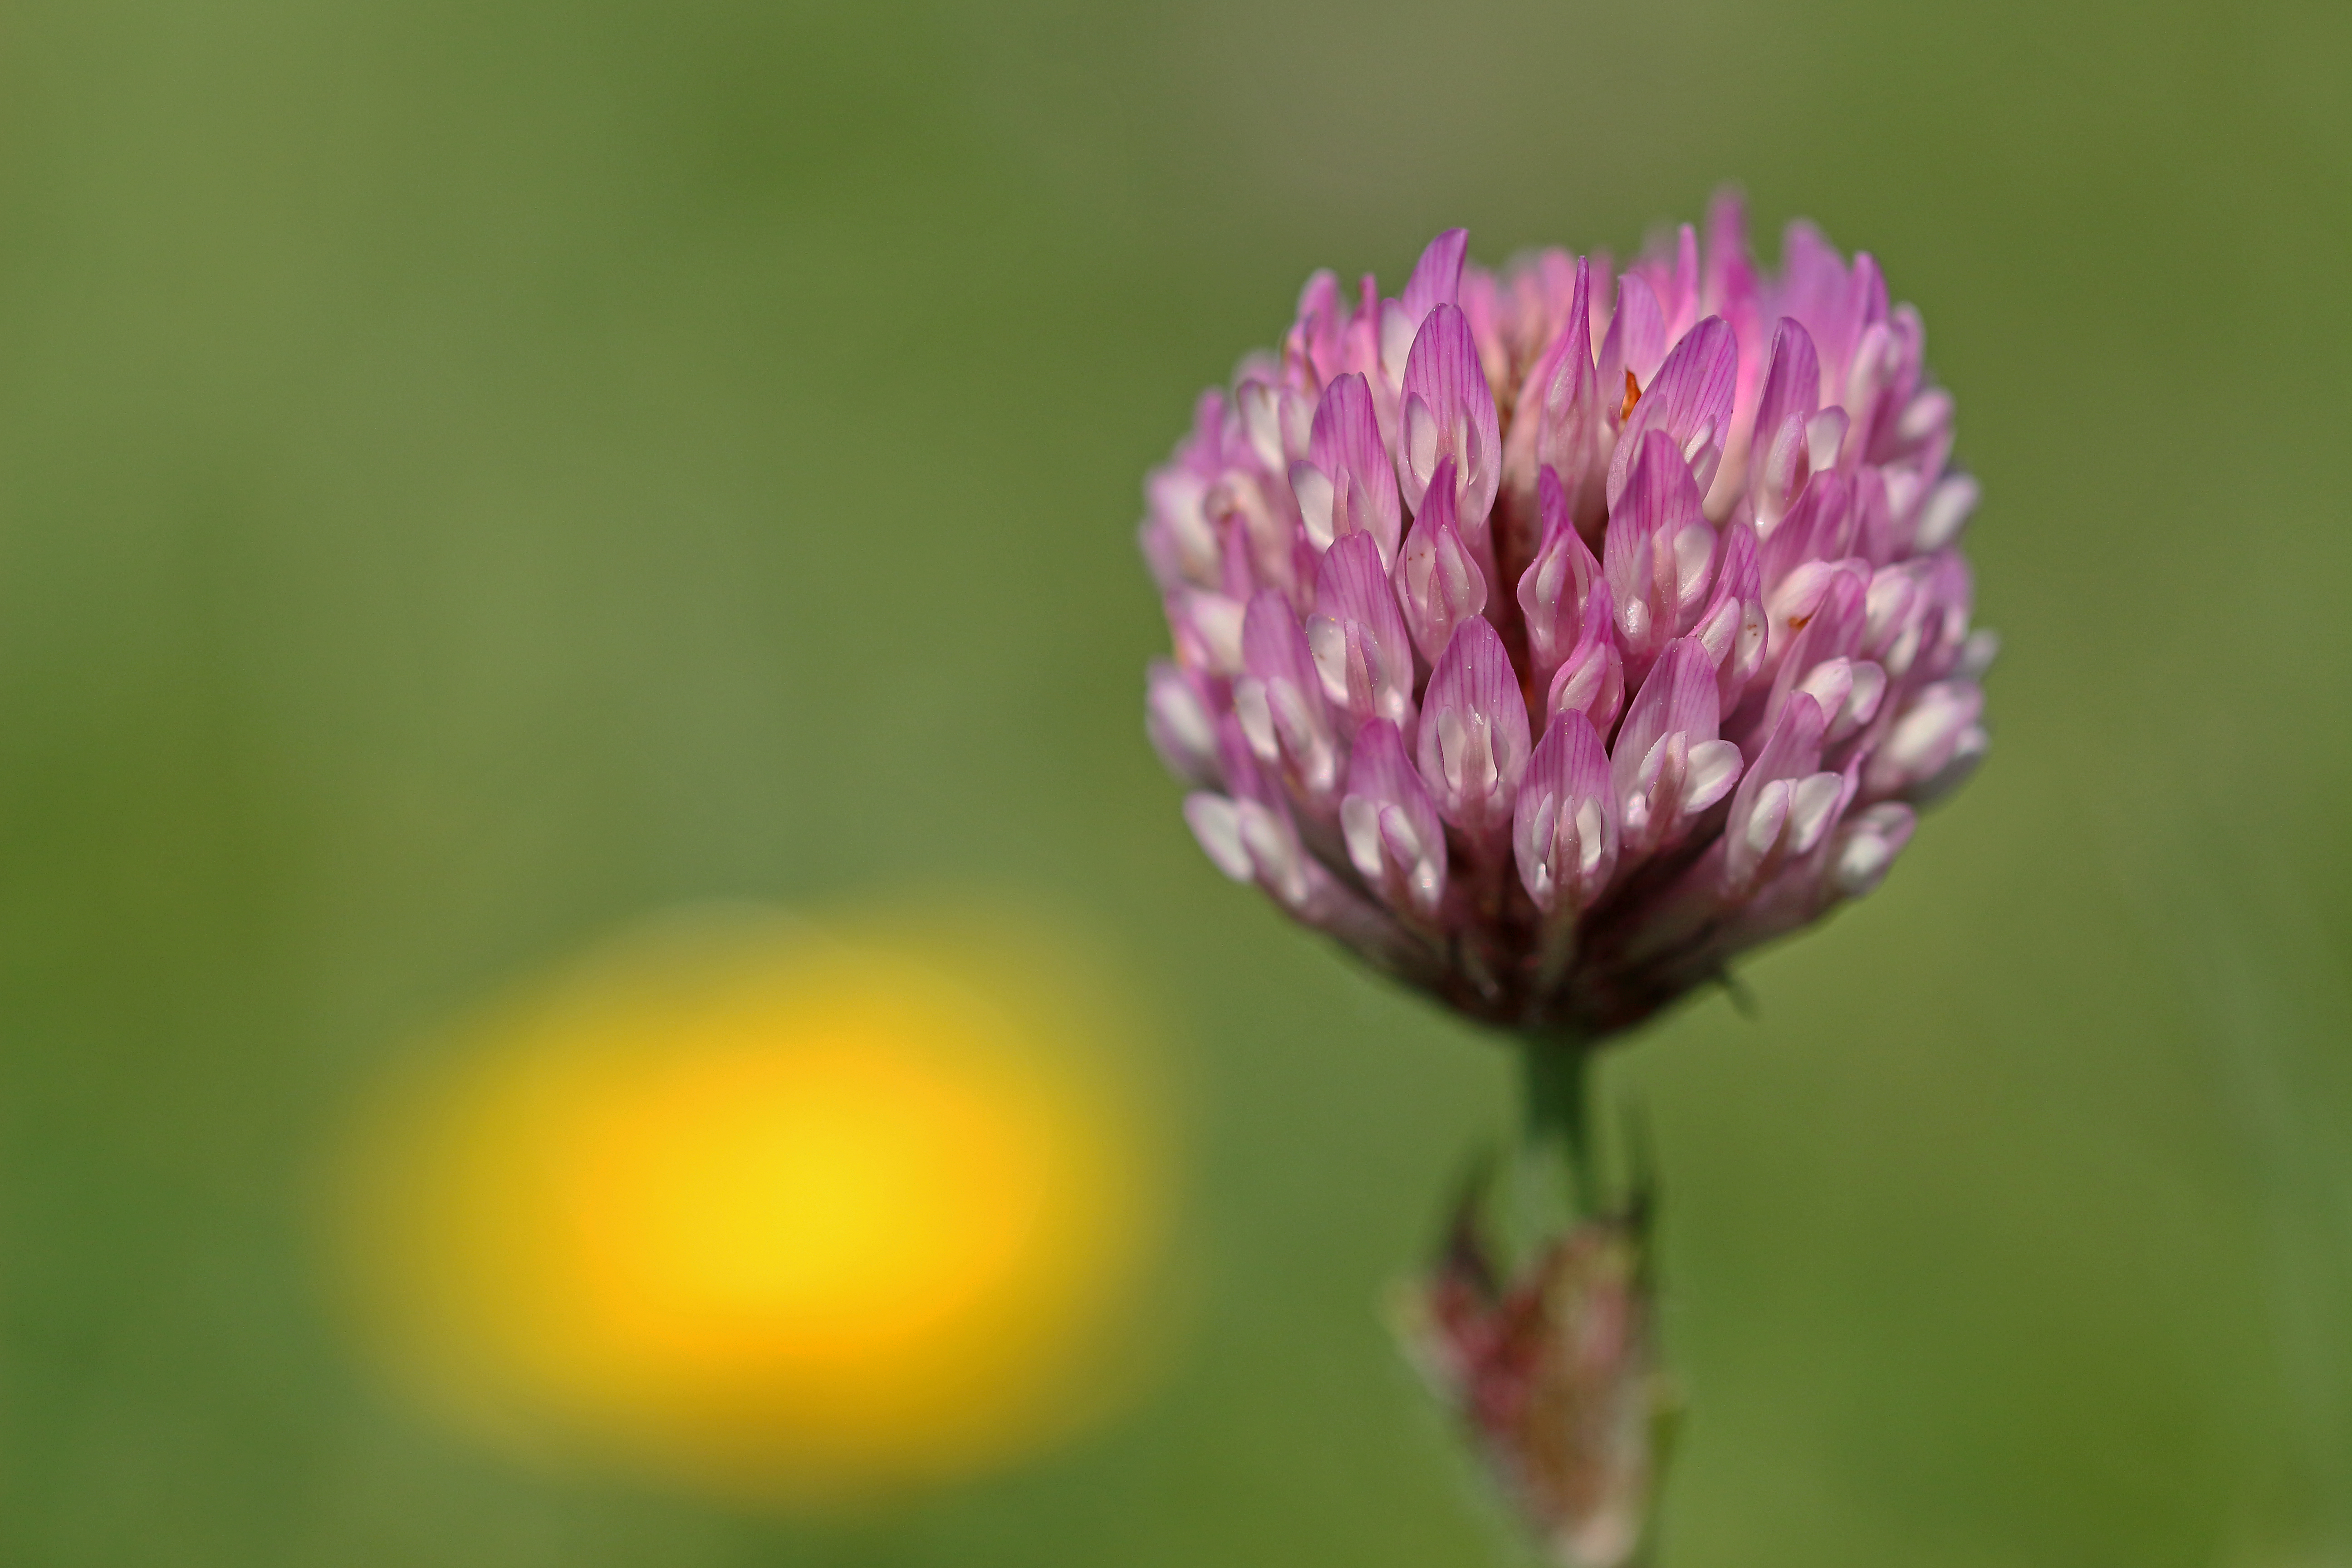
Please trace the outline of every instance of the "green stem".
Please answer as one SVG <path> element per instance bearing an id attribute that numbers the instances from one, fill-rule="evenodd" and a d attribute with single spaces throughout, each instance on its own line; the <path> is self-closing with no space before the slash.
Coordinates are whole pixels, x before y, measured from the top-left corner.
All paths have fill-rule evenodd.
<path id="1" fill-rule="evenodd" d="M 1592 1127 L 1591 1099 L 1592 1053 L 1581 1042 L 1548 1036 L 1530 1036 L 1521 1043 L 1525 1090 L 1525 1139 L 1531 1151 L 1539 1151 L 1547 1143 L 1557 1142 L 1574 1186 L 1575 1211 L 1587 1216 L 1599 1213 L 1602 1205 Z"/>

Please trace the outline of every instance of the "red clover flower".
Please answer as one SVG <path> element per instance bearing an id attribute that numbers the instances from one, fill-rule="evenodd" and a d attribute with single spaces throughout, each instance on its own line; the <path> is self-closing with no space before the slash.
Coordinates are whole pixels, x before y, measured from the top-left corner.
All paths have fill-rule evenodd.
<path id="1" fill-rule="evenodd" d="M 1962 781 L 1987 750 L 1979 681 L 1996 642 L 1969 627 L 1971 574 L 1955 542 L 1978 497 L 1974 479 L 1948 469 L 1954 404 L 1923 372 L 1920 318 L 1888 297 L 1870 256 L 1846 262 L 1809 226 L 1789 230 L 1784 276 L 1762 276 L 1748 257 L 1738 205 L 1718 203 L 1704 256 L 1692 228 L 1610 284 L 1607 263 L 1547 250 L 1495 274 L 1465 264 L 1464 230 L 1433 240 L 1398 300 L 1365 277 L 1352 302 L 1328 271 L 1311 278 L 1279 353 L 1245 359 L 1231 393 L 1208 392 L 1170 463 L 1150 475 L 1141 545 L 1165 601 L 1175 656 L 1150 672 L 1149 731 L 1172 772 L 1195 787 L 1184 813 L 1211 859 L 1232 879 L 1259 882 L 1287 911 L 1474 1018 L 1512 1030 L 1592 1040 L 1636 1025 L 1757 946 L 1874 889 L 1913 833 L 1915 810 Z"/>
<path id="2" fill-rule="evenodd" d="M 1613 279 L 1608 262 L 1548 249 L 1493 273 L 1466 265 L 1464 230 L 1433 240 L 1398 299 L 1317 272 L 1277 352 L 1244 359 L 1230 393 L 1207 392 L 1170 462 L 1150 476 L 1140 545 L 1163 597 L 1175 654 L 1149 673 L 1148 732 L 1189 795 L 1183 813 L 1214 865 L 1407 983 L 1524 1043 L 1530 1121 L 1519 1194 L 1565 1173 L 1553 1219 L 1500 1247 L 1486 1185 L 1465 1198 L 1437 1265 L 1405 1293 L 1405 1342 L 1536 1538 L 1570 1568 L 1622 1568 L 1645 1552 L 1673 1398 L 1656 1355 L 1646 1181 L 1615 1203 L 1603 1198 L 1587 1106 L 1590 1049 L 1727 973 L 1730 960 L 1874 889 L 1914 833 L 1916 811 L 1962 783 L 1988 750 L 1980 683 L 1997 639 L 1970 626 L 1972 576 L 1957 545 L 1979 487 L 1950 466 L 1954 403 L 1924 372 L 1922 324 L 1864 253 L 1847 262 L 1809 225 L 1790 227 L 1778 278 L 1751 261 L 1738 202 L 1718 200 L 1704 248 L 1689 226 Z"/>

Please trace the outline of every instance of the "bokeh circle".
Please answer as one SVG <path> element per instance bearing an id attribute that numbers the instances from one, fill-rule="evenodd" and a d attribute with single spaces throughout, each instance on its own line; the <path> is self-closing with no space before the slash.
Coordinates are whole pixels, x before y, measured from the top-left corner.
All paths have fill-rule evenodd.
<path id="1" fill-rule="evenodd" d="M 1166 1121 L 1128 1015 L 1071 945 L 1025 921 L 868 921 L 825 931 L 773 914 L 737 910 L 670 918 L 606 945 L 467 1022 L 370 1102 L 353 1143 L 339 1233 L 368 1343 L 405 1388 L 472 1433 L 534 1457 L 612 1462 L 753 1502 L 820 1507 L 982 1472 L 1018 1458 L 1111 1408 L 1135 1385 L 1150 1336 L 1145 1301 L 1165 1229 Z"/>

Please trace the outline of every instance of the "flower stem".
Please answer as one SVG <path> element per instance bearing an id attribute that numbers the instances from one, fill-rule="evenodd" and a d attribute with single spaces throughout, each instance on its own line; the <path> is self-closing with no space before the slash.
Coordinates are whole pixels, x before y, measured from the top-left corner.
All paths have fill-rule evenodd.
<path id="1" fill-rule="evenodd" d="M 1530 1152 L 1544 1153 L 1546 1144 L 1556 1144 L 1574 1188 L 1570 1195 L 1575 1212 L 1587 1216 L 1598 1214 L 1603 1205 L 1592 1127 L 1591 1095 L 1592 1053 L 1581 1041 L 1546 1035 L 1527 1037 L 1521 1044 L 1525 1092 L 1525 1139 Z"/>

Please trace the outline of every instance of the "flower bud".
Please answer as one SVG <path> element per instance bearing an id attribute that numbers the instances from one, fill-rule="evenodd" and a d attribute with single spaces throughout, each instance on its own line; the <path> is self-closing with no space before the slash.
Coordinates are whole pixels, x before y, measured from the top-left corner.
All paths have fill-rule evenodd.
<path id="1" fill-rule="evenodd" d="M 1628 1215 L 1584 1220 L 1548 1241 L 1515 1276 L 1504 1278 L 1466 1203 L 1440 1262 L 1426 1279 L 1407 1289 L 1400 1315 L 1407 1350 L 1440 1398 L 1457 1414 L 1487 1472 L 1553 1562 L 1564 1568 L 1619 1568 L 1635 1559 L 1647 1533 L 1673 1397 L 1656 1360 L 1654 1311 L 1639 1219 Z"/>

